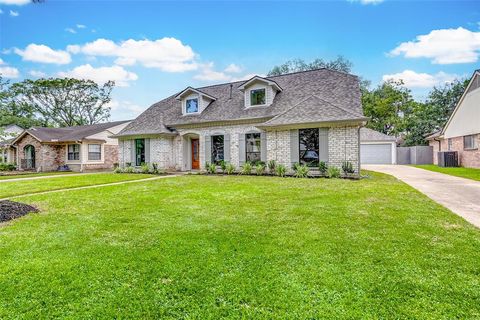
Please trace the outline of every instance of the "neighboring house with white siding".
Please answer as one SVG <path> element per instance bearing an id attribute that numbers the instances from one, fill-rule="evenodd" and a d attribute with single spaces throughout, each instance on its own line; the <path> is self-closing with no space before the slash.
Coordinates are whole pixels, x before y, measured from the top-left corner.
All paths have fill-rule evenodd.
<path id="1" fill-rule="evenodd" d="M 480 70 L 476 70 L 473 75 L 465 91 L 459 100 L 455 108 L 446 124 L 442 130 L 427 137 L 430 146 L 434 147 L 434 163 L 438 165 L 438 151 L 457 151 L 460 165 L 466 167 L 480 168 Z"/>
<path id="2" fill-rule="evenodd" d="M 157 163 L 160 168 L 184 171 L 203 169 L 206 163 L 225 161 L 240 167 L 246 162 L 268 161 L 273 160 L 290 168 L 296 162 L 316 167 L 321 160 L 332 166 L 341 167 L 343 162 L 350 161 L 358 174 L 360 167 L 359 129 L 368 121 L 362 111 L 359 78 L 350 74 L 324 69 L 319 69 L 270 77 L 255 76 L 249 80 L 197 88 L 190 87 L 153 105 L 113 137 L 119 139 L 120 152 L 119 159 L 122 166 L 129 165 L 138 166 L 144 163 Z"/>
<path id="3" fill-rule="evenodd" d="M 15 163 L 16 159 L 15 160 L 16 154 L 16 148 L 11 147 L 11 143 L 14 139 L 16 137 L 23 132 L 24 129 L 19 126 L 14 124 L 11 124 L 0 128 L 0 162 L 11 163 Z"/>
<path id="4" fill-rule="evenodd" d="M 57 170 L 59 166 L 67 165 L 72 171 L 108 170 L 113 168 L 115 163 L 119 163 L 118 156 L 118 140 L 110 137 L 118 133 L 128 125 L 130 121 L 119 121 L 115 122 L 88 125 L 58 128 L 34 127 L 23 131 L 11 144 L 17 150 L 16 159 L 18 170 L 51 171 Z"/>

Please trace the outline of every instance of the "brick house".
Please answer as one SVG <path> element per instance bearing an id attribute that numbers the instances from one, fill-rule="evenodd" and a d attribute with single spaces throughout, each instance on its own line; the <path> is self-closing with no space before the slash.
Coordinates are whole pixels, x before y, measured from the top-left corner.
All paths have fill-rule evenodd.
<path id="1" fill-rule="evenodd" d="M 157 163 L 160 168 L 184 171 L 203 169 L 206 163 L 225 161 L 240 167 L 247 161 L 252 162 L 273 160 L 290 168 L 294 162 L 316 167 L 321 160 L 332 166 L 340 167 L 345 160 L 351 162 L 356 172 L 360 171 L 359 142 L 359 129 L 368 121 L 362 111 L 359 81 L 355 75 L 324 69 L 319 69 L 269 77 L 255 76 L 249 80 L 197 88 L 188 87 L 184 90 L 154 104 L 117 134 L 120 150 L 119 161 L 122 166 L 129 165 L 137 166 L 143 163 Z"/>
<path id="2" fill-rule="evenodd" d="M 12 142 L 18 135 L 22 133 L 24 129 L 19 126 L 14 124 L 11 124 L 0 128 L 0 162 L 11 163 L 16 163 L 16 149 L 11 147 Z"/>
<path id="3" fill-rule="evenodd" d="M 480 70 L 476 70 L 473 75 L 465 91 L 459 100 L 455 108 L 446 124 L 442 130 L 431 135 L 427 139 L 434 150 L 434 163 L 438 165 L 438 151 L 457 151 L 460 165 L 465 167 L 480 168 L 480 150 L 478 149 L 480 145 Z"/>
<path id="4" fill-rule="evenodd" d="M 91 125 L 57 128 L 34 127 L 23 131 L 10 145 L 17 150 L 16 154 L 17 158 L 16 162 L 18 170 L 53 171 L 57 170 L 59 166 L 66 165 L 72 170 L 82 172 L 92 170 L 104 170 L 113 168 L 114 163 L 118 163 L 118 141 L 110 136 L 119 132 L 127 126 L 129 121 L 114 122 Z"/>

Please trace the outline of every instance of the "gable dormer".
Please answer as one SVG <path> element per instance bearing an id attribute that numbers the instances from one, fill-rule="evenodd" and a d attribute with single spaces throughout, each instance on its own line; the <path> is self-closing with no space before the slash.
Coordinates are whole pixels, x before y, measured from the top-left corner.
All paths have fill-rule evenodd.
<path id="1" fill-rule="evenodd" d="M 238 87 L 238 89 L 244 92 L 244 96 L 245 108 L 256 107 L 267 107 L 271 105 L 276 94 L 282 91 L 281 87 L 274 81 L 270 80 L 257 76 L 255 76 Z"/>
<path id="2" fill-rule="evenodd" d="M 185 115 L 194 115 L 201 114 L 207 107 L 210 103 L 216 100 L 216 98 L 201 91 L 193 88 L 192 87 L 188 87 L 177 95 L 175 98 L 181 102 L 182 114 Z"/>

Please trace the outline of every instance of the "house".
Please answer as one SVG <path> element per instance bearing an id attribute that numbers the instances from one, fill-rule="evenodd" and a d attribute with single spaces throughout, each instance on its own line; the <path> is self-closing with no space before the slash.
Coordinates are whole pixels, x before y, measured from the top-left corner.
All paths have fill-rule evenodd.
<path id="1" fill-rule="evenodd" d="M 58 128 L 34 127 L 23 131 L 18 137 L 13 140 L 11 144 L 17 151 L 17 165 L 19 170 L 52 171 L 57 170 L 59 166 L 66 165 L 73 171 L 103 170 L 113 168 L 114 164 L 118 162 L 118 140 L 109 137 L 118 133 L 128 125 L 130 121 L 118 121 L 108 123 Z"/>
<path id="2" fill-rule="evenodd" d="M 11 124 L 0 128 L 0 162 L 11 163 L 15 163 L 16 155 L 16 149 L 11 147 L 11 143 L 24 129 L 19 126 L 14 124 Z"/>
<path id="3" fill-rule="evenodd" d="M 433 146 L 434 163 L 438 165 L 438 151 L 457 151 L 460 165 L 466 167 L 480 168 L 480 153 L 479 149 L 480 143 L 480 70 L 476 70 L 473 75 L 465 91 L 459 100 L 454 110 L 443 129 L 427 137 L 430 146 Z"/>
<path id="4" fill-rule="evenodd" d="M 153 105 L 113 137 L 119 138 L 120 154 L 119 158 L 121 166 L 130 165 L 137 166 L 143 163 L 157 163 L 160 168 L 185 171 L 205 168 L 206 163 L 230 162 L 238 168 L 248 161 L 253 163 L 273 160 L 290 168 L 295 162 L 315 167 L 322 161 L 340 168 L 344 160 L 352 163 L 356 173 L 360 170 L 359 129 L 367 122 L 362 110 L 358 77 L 345 73 L 323 69 L 268 77 L 255 76 L 249 80 L 197 88 L 189 87 Z"/>
<path id="5" fill-rule="evenodd" d="M 360 129 L 360 156 L 361 164 L 397 164 L 397 138 L 365 127 Z"/>

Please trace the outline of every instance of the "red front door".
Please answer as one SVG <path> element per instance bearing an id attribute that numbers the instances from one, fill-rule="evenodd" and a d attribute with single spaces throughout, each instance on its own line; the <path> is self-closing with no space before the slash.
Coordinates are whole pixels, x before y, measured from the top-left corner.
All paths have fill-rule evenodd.
<path id="1" fill-rule="evenodd" d="M 191 143 L 192 161 L 192 169 L 199 169 L 199 140 L 197 139 L 191 139 Z"/>

